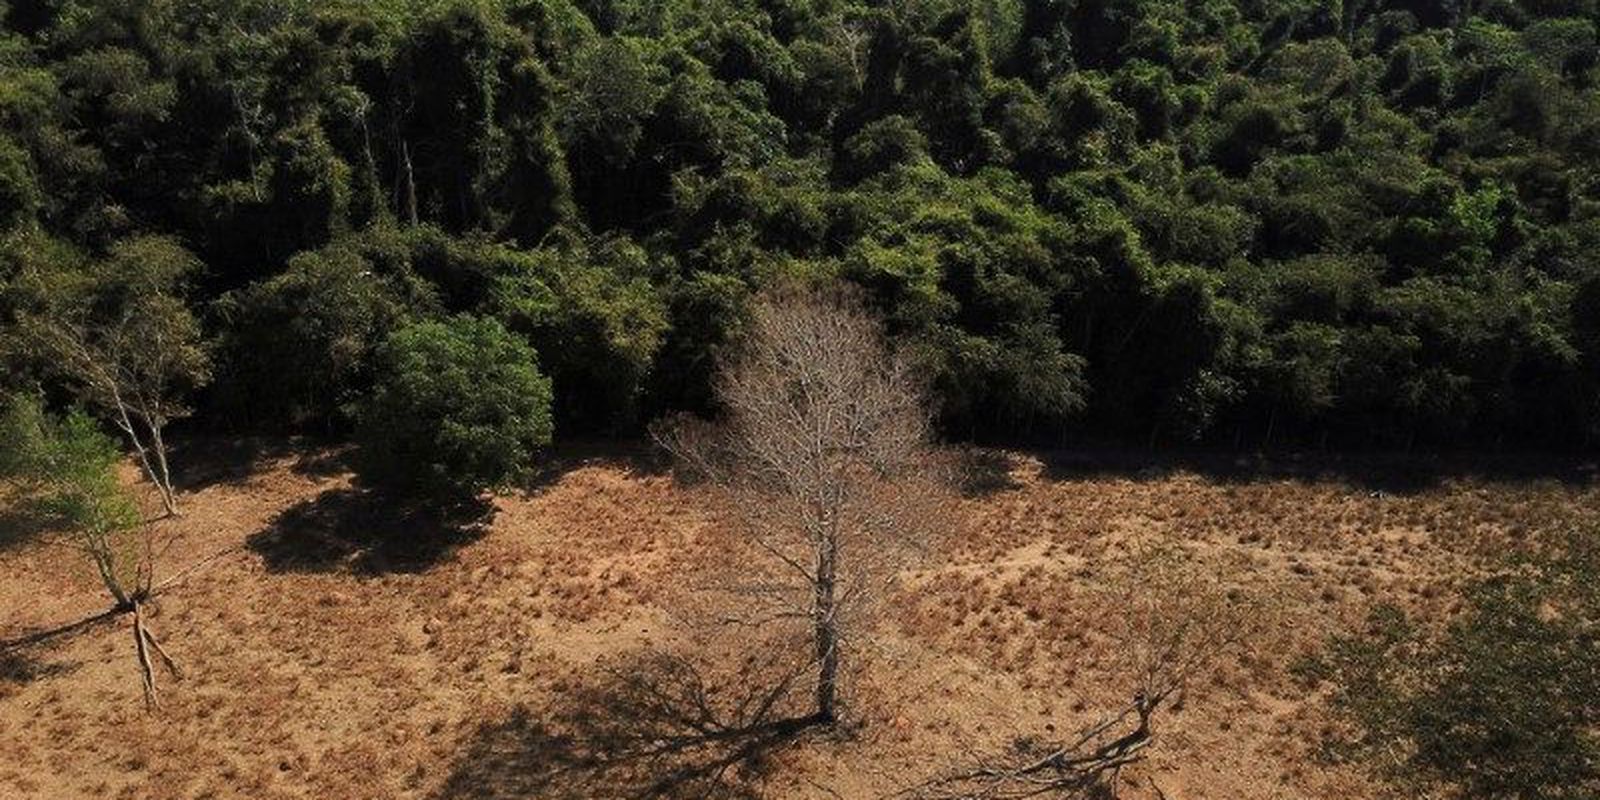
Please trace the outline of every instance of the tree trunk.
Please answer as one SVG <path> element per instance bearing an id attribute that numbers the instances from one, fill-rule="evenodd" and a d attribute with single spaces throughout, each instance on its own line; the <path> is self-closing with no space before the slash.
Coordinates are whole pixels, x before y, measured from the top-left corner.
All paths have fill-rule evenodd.
<path id="1" fill-rule="evenodd" d="M 141 439 L 128 411 L 127 405 L 119 391 L 113 385 L 112 396 L 118 415 L 117 425 L 125 432 L 133 446 L 145 474 L 157 487 L 162 499 L 164 509 L 169 516 L 177 516 L 176 502 L 170 487 L 170 481 L 164 480 L 162 475 L 165 471 L 164 453 L 160 454 L 163 462 L 161 473 L 157 471 L 150 459 L 148 450 Z"/>
<path id="2" fill-rule="evenodd" d="M 824 543 L 819 554 L 813 609 L 815 658 L 818 665 L 818 674 L 815 692 L 815 715 L 818 721 L 825 724 L 833 722 L 836 718 L 836 704 L 839 658 L 835 592 L 837 547 L 836 542 L 831 539 Z"/>
<path id="3" fill-rule="evenodd" d="M 417 192 L 412 161 L 408 142 L 402 141 L 403 168 L 405 172 L 407 215 L 410 226 L 414 228 L 419 224 Z"/>
<path id="4" fill-rule="evenodd" d="M 116 571 L 110 545 L 105 542 L 97 540 L 89 542 L 89 553 L 105 588 L 112 596 L 117 609 L 133 608 L 134 600 L 125 589 Z"/>
<path id="5" fill-rule="evenodd" d="M 159 699 L 155 681 L 154 668 L 147 645 L 148 641 L 143 623 L 142 609 L 136 602 L 133 607 L 133 632 L 144 697 L 147 707 L 153 709 L 159 707 Z"/>
<path id="6" fill-rule="evenodd" d="M 159 475 L 158 485 L 166 512 L 170 516 L 179 516 L 175 491 L 171 477 L 161 425 L 147 417 L 146 422 L 150 432 Z"/>
<path id="7" fill-rule="evenodd" d="M 363 155 L 368 177 L 368 191 L 369 219 L 380 216 L 388 219 L 390 212 L 387 200 L 383 197 L 382 182 L 373 151 L 371 137 L 367 119 L 367 112 L 363 111 L 359 119 L 363 143 Z"/>

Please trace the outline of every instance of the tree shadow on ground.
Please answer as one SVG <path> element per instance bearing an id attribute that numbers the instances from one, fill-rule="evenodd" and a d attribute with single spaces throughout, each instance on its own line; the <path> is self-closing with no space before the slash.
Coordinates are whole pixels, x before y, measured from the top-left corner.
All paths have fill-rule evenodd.
<path id="1" fill-rule="evenodd" d="M 349 572 L 375 574 L 421 572 L 482 535 L 494 515 L 492 503 L 481 499 L 454 509 L 421 508 L 374 490 L 343 487 L 324 491 L 315 498 L 298 503 L 279 513 L 267 527 L 247 538 L 247 546 L 261 557 L 270 572 Z"/>
<path id="2" fill-rule="evenodd" d="M 1467 479 L 1495 483 L 1523 483 L 1551 481 L 1570 486 L 1588 486 L 1600 480 L 1600 467 L 1593 458 L 1547 454 L 1293 453 L 1248 453 L 1198 450 L 1166 451 L 1109 448 L 1036 452 L 1044 465 L 1044 477 L 1051 480 L 1081 480 L 1097 478 L 1157 480 L 1181 473 L 1196 474 L 1219 483 L 1247 483 L 1265 480 L 1288 480 L 1341 483 L 1359 490 L 1375 493 L 1410 494 L 1434 489 L 1449 481 Z"/>
<path id="3" fill-rule="evenodd" d="M 0 551 L 19 546 L 36 539 L 53 527 L 48 515 L 41 512 L 25 497 L 10 495 L 0 492 Z"/>
<path id="4" fill-rule="evenodd" d="M 174 487 L 182 491 L 196 491 L 215 485 L 234 483 L 248 478 L 262 470 L 269 461 L 316 451 L 316 443 L 298 438 L 187 436 L 170 442 L 168 460 L 172 470 Z"/>
<path id="5" fill-rule="evenodd" d="M 352 470 L 350 458 L 354 448 L 347 445 L 322 447 L 302 452 L 291 467 L 291 471 L 298 475 L 314 478 L 327 478 L 344 474 Z"/>
<path id="6" fill-rule="evenodd" d="M 604 677 L 557 700 L 555 707 L 537 711 L 520 706 L 503 721 L 482 725 L 471 739 L 435 800 L 522 798 L 535 797 L 553 800 L 644 798 L 746 800 L 762 797 L 758 788 L 775 755 L 815 726 L 812 718 L 776 714 L 775 710 L 788 685 L 756 690 L 748 685 L 712 686 L 687 662 L 666 655 L 635 656 L 604 672 Z"/>
<path id="7" fill-rule="evenodd" d="M 76 665 L 71 663 L 57 662 L 45 662 L 21 650 L 0 651 L 0 696 L 3 696 L 3 688 L 7 685 L 23 685 L 46 677 L 71 671 Z"/>

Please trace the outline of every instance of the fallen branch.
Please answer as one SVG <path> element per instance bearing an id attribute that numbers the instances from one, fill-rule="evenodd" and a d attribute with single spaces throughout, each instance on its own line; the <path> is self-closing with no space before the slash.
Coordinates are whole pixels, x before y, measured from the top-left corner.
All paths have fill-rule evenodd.
<path id="1" fill-rule="evenodd" d="M 980 759 L 973 768 L 947 773 L 901 794 L 925 800 L 1020 800 L 1024 798 L 1115 797 L 1122 768 L 1141 759 L 1154 740 L 1151 720 L 1158 709 L 1223 654 L 1242 645 L 1262 627 L 1262 607 L 1251 597 L 1222 584 L 1215 572 L 1173 545 L 1161 543 L 1135 551 L 1125 564 L 1112 566 L 1105 593 L 1108 607 L 1120 609 L 1111 619 L 1111 636 L 1122 644 L 1117 658 L 1134 687 L 1133 703 L 1085 731 L 1075 741 L 1046 750 L 1020 743 L 1014 752 Z"/>
<path id="2" fill-rule="evenodd" d="M 200 570 L 227 556 L 239 553 L 242 548 L 235 546 L 220 551 L 197 562 L 173 574 L 154 586 L 149 594 L 153 597 L 157 596 L 163 591 L 184 581 Z"/>
<path id="3" fill-rule="evenodd" d="M 1122 768 L 1143 758 L 1143 751 L 1154 741 L 1150 719 L 1169 694 L 1164 692 L 1153 696 L 1139 695 L 1122 711 L 1087 729 L 1075 740 L 1018 763 L 1007 763 L 1004 758 L 987 759 L 975 767 L 942 776 L 904 792 L 901 796 L 923 800 L 1019 800 L 1043 797 L 1065 798 L 1087 796 L 1099 790 L 1115 797 L 1115 786 Z M 1130 719 L 1134 720 L 1132 729 L 1107 741 L 1107 736 Z"/>
<path id="4" fill-rule="evenodd" d="M 175 661 L 170 657 L 150 630 L 145 621 L 142 606 L 136 602 L 133 611 L 133 623 L 136 648 L 146 704 L 150 708 L 156 708 L 160 706 L 153 660 L 150 654 L 154 652 L 174 679 L 181 680 L 182 676 Z"/>
<path id="5" fill-rule="evenodd" d="M 140 668 L 144 696 L 147 706 L 153 708 L 159 706 L 154 674 L 147 646 L 148 637 L 143 625 L 142 614 L 137 604 L 135 604 L 133 629 L 137 658 Z"/>
<path id="6" fill-rule="evenodd" d="M 185 677 L 175 661 L 167 652 L 156 637 L 150 631 L 146 625 L 144 632 L 147 644 L 155 652 L 174 679 L 181 680 Z"/>

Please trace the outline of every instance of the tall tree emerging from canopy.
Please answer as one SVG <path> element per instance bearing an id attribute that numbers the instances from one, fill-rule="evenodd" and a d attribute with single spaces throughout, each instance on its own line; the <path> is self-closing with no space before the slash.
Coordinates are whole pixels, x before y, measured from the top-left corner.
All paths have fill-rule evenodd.
<path id="1" fill-rule="evenodd" d="M 810 667 L 815 670 L 813 720 L 829 724 L 837 718 L 842 653 L 865 628 L 851 625 L 851 615 L 893 576 L 895 564 L 925 543 L 934 529 L 944 495 L 929 440 L 930 426 L 921 383 L 911 364 L 892 349 L 855 295 L 839 288 L 784 287 L 758 298 L 742 341 L 723 365 L 715 387 L 724 417 L 715 424 L 681 419 L 657 429 L 658 439 L 693 473 L 708 481 L 736 512 L 744 539 L 758 559 L 737 561 L 743 573 L 731 589 L 741 604 L 737 616 L 748 625 L 798 621 L 809 630 Z"/>

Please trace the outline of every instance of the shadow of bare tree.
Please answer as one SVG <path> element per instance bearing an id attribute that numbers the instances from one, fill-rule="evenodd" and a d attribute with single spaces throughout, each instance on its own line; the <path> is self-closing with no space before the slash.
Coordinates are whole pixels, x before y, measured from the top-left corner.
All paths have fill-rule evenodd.
<path id="1" fill-rule="evenodd" d="M 248 537 L 247 546 L 262 557 L 269 570 L 276 572 L 330 572 L 343 570 L 371 574 L 423 571 L 481 534 L 493 517 L 493 504 L 480 500 L 455 509 L 417 508 L 375 491 L 356 488 L 334 488 L 280 512 L 266 528 Z"/>
<path id="2" fill-rule="evenodd" d="M 0 551 L 25 544 L 36 539 L 51 528 L 51 522 L 47 514 L 42 513 L 24 498 L 0 495 Z"/>
<path id="3" fill-rule="evenodd" d="M 77 665 L 63 662 L 45 662 L 30 654 L 18 651 L 0 651 L 0 696 L 4 695 L 5 684 L 22 685 L 49 676 L 71 671 Z"/>
<path id="4" fill-rule="evenodd" d="M 659 654 L 636 656 L 603 671 L 607 677 L 560 700 L 555 708 L 537 712 L 521 706 L 503 721 L 480 727 L 436 799 L 487 798 L 544 798 L 548 800 L 647 798 L 750 800 L 761 797 L 759 787 L 774 755 L 816 724 L 814 718 L 781 715 L 778 710 L 788 695 L 789 679 L 767 689 L 712 687 L 687 661 Z"/>

